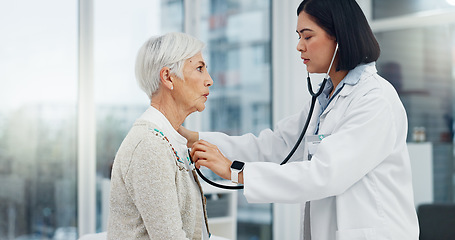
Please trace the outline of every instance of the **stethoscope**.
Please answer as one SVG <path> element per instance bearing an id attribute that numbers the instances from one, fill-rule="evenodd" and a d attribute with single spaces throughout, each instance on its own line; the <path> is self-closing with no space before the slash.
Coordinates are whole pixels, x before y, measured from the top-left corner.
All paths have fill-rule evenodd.
<path id="1" fill-rule="evenodd" d="M 321 95 L 323 91 L 329 76 L 329 73 L 331 69 L 338 50 L 338 43 L 337 43 L 329 68 L 322 82 L 318 91 L 314 94 L 309 74 L 308 71 L 307 81 L 307 85 L 309 93 L 312 97 L 310 109 L 305 124 L 299 137 L 297 141 L 292 149 L 286 157 L 279 165 L 283 165 L 287 163 L 293 155 L 301 143 L 308 128 L 314 110 L 315 104 L 317 97 Z M 239 185 L 233 186 L 223 185 L 212 181 L 204 176 L 199 168 L 195 168 L 199 176 L 205 181 L 211 185 L 219 188 L 233 190 L 237 190 L 245 188 L 243 185 Z M 191 162 L 192 162 L 191 156 L 189 152 L 188 152 Z"/>

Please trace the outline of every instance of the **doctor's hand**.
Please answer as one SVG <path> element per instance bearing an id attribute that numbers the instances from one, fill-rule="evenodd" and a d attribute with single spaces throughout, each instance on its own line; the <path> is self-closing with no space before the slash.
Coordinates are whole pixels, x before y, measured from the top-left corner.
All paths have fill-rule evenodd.
<path id="1" fill-rule="evenodd" d="M 191 147 L 198 139 L 199 141 L 199 133 L 194 131 L 189 130 L 186 128 L 182 126 L 180 126 L 178 130 L 178 133 L 187 139 L 187 147 Z"/>
<path id="2" fill-rule="evenodd" d="M 230 174 L 231 174 L 230 167 L 232 162 L 223 155 L 219 150 L 217 146 L 203 140 L 197 140 L 193 145 L 190 154 L 192 158 L 195 163 L 195 165 L 198 169 L 202 166 L 206 167 L 213 171 L 214 173 L 223 178 L 229 180 L 231 179 Z"/>

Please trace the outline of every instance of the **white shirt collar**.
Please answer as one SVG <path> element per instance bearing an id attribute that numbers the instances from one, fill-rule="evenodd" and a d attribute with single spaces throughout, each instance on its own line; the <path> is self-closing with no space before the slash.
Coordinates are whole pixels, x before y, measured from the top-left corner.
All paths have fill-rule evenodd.
<path id="1" fill-rule="evenodd" d="M 185 149 L 187 144 L 187 139 L 180 135 L 173 127 L 167 118 L 158 110 L 152 106 L 150 106 L 142 115 L 138 120 L 143 120 L 147 121 L 152 122 L 159 128 L 158 130 L 162 132 L 169 140 L 172 145 L 177 148 L 182 148 L 184 145 Z"/>

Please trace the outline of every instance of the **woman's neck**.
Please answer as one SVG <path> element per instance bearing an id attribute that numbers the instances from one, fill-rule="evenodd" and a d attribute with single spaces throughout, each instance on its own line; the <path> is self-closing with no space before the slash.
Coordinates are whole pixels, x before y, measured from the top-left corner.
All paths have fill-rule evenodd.
<path id="1" fill-rule="evenodd" d="M 339 71 L 334 71 L 330 73 L 330 77 L 331 79 L 333 84 L 333 88 L 331 94 L 330 92 L 330 96 L 332 96 L 339 83 L 343 80 L 348 73 L 350 71 L 341 70 Z"/>
<path id="2" fill-rule="evenodd" d="M 152 100 L 150 105 L 155 108 L 163 114 L 171 124 L 173 128 L 177 131 L 179 128 L 183 123 L 185 119 L 189 114 L 182 113 L 176 106 L 178 104 L 173 104 L 173 102 L 169 100 L 171 100 L 172 99 L 165 100 L 164 98 L 156 96 L 157 97 L 152 97 Z"/>

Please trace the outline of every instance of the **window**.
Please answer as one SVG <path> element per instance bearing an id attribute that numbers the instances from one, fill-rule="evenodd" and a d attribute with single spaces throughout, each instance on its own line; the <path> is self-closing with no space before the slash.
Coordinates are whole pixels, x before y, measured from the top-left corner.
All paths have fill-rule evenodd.
<path id="1" fill-rule="evenodd" d="M 63 1 L 49 0 L 39 1 L 22 0 L 0 3 L 0 30 L 3 34 L 0 40 L 0 76 L 2 101 L 0 107 L 0 215 L 0 239 L 77 239 L 78 215 L 78 184 L 77 180 L 78 136 L 78 52 L 79 36 L 78 1 Z M 96 119 L 96 191 L 96 231 L 105 231 L 107 217 L 110 169 L 118 147 L 135 120 L 150 105 L 147 97 L 137 86 L 134 74 L 134 67 L 136 54 L 143 42 L 151 36 L 173 31 L 184 31 L 184 0 L 147 0 L 121 1 L 93 0 L 93 35 L 88 36 L 93 42 L 93 75 L 95 116 L 88 116 Z M 207 45 L 205 57 L 216 82 L 202 119 L 206 130 L 224 131 L 230 134 L 257 133 L 262 129 L 271 126 L 271 1 L 224 1 L 200 0 L 200 37 Z M 271 239 L 272 223 L 271 205 L 248 205 L 240 193 L 238 239 Z"/>
<path id="2" fill-rule="evenodd" d="M 263 128 L 271 128 L 272 123 L 271 60 L 271 1 L 239 0 L 201 0 L 200 4 L 199 29 L 200 37 L 207 45 L 205 57 L 208 63 L 208 69 L 214 81 L 208 101 L 206 110 L 202 113 L 202 131 L 221 131 L 233 136 L 248 133 L 258 134 Z M 272 204 L 248 204 L 243 194 L 238 194 L 237 235 L 238 239 L 272 239 Z"/>
<path id="3" fill-rule="evenodd" d="M 455 8 L 455 1 L 451 0 L 430 0 L 432 1 L 424 0 L 372 0 L 373 6 L 373 19 L 381 19 L 391 17 L 395 17 L 427 11 L 438 10 L 444 10 L 448 8 Z"/>
<path id="4" fill-rule="evenodd" d="M 135 121 L 148 108 L 150 101 L 146 95 L 139 87 L 136 82 L 134 70 L 136 55 L 139 49 L 146 40 L 152 36 L 163 34 L 172 31 L 183 31 L 183 0 L 138 0 L 125 2 L 120 0 L 101 0 L 95 1 L 94 38 L 94 66 L 96 117 L 96 130 L 97 188 L 97 231 L 105 231 L 107 224 L 111 168 L 116 153 L 121 143 Z"/>
<path id="5" fill-rule="evenodd" d="M 77 224 L 76 144 L 77 96 L 77 29 L 78 25 L 77 8 L 77 1 L 42 0 L 0 1 L 0 31 L 3 35 L 0 39 L 0 94 L 2 98 L 0 105 L 0 215 L 0 239 L 60 239 L 75 240 L 77 236 L 76 228 Z"/>
<path id="6" fill-rule="evenodd" d="M 413 141 L 413 131 L 418 127 L 424 127 L 426 134 L 426 140 L 432 142 L 433 148 L 434 202 L 452 202 L 454 198 L 454 182 L 453 133 L 453 120 L 454 112 L 453 108 L 454 90 L 454 76 L 453 72 L 455 64 L 454 58 L 455 46 L 455 38 L 454 25 L 441 24 L 437 26 L 377 33 L 377 37 L 381 47 L 381 56 L 378 62 L 378 72 L 395 86 L 406 109 L 409 123 L 408 141 Z"/>
<path id="7" fill-rule="evenodd" d="M 448 21 L 445 16 L 453 16 L 454 7 L 449 5 L 449 1 L 388 1 L 380 1 L 373 1 L 375 16 L 390 17 L 389 13 L 400 14 L 411 12 L 417 13 L 416 15 L 404 17 L 389 23 L 388 19 L 373 21 L 372 26 L 380 26 L 380 30 L 375 32 L 381 48 L 381 55 L 377 64 L 379 74 L 383 76 L 395 86 L 406 109 L 408 117 L 408 142 L 414 142 L 414 132 L 422 128 L 425 130 L 426 140 L 432 144 L 432 160 L 433 194 L 431 198 L 435 202 L 455 202 L 455 166 L 453 150 L 454 126 L 455 73 L 455 21 Z M 418 15 L 426 9 L 439 9 L 446 8 L 445 12 L 435 12 Z"/>

